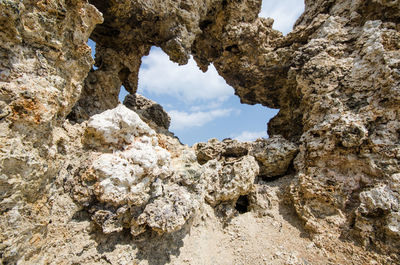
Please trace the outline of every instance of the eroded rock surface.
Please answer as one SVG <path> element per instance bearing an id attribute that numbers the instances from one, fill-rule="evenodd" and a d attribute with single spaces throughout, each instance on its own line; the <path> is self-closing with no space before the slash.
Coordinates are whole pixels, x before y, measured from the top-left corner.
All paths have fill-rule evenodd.
<path id="1" fill-rule="evenodd" d="M 259 166 L 259 173 L 255 174 L 265 177 L 273 177 L 282 176 L 286 174 L 298 151 L 297 145 L 285 139 L 280 134 L 267 139 L 260 138 L 253 142 L 240 142 L 236 140 L 225 139 L 221 142 L 216 139 L 212 139 L 205 143 L 197 143 L 194 147 L 196 150 L 197 158 L 200 164 L 203 164 L 213 159 L 225 159 L 228 161 L 248 155 L 254 157 Z"/>
<path id="2" fill-rule="evenodd" d="M 293 143 L 292 143 L 280 136 L 276 135 L 268 139 L 259 139 L 254 142 L 250 146 L 249 154 L 255 157 L 258 162 L 260 166 L 260 175 L 267 177 L 273 177 L 282 176 L 289 172 L 288 171 L 289 167 L 298 151 L 298 147 Z"/>
<path id="3" fill-rule="evenodd" d="M 203 166 L 204 170 L 202 177 L 206 182 L 206 199 L 213 207 L 222 202 L 232 201 L 236 202 L 240 195 L 245 195 L 252 191 L 254 181 L 259 172 L 258 165 L 253 156 L 245 156 L 233 161 L 226 161 L 210 160 Z"/>
<path id="4" fill-rule="evenodd" d="M 305 11 L 296 23 L 292 32 L 285 36 L 272 28 L 273 19 L 258 17 L 261 0 L 232 1 L 200 0 L 161 1 L 152 0 L 123 1 L 0 0 L 0 208 L 0 261 L 6 264 L 186 264 L 207 264 L 215 260 L 222 264 L 283 264 L 336 263 L 399 264 L 399 167 L 400 11 L 399 1 L 368 0 L 342 1 L 305 1 Z M 250 143 L 211 140 L 192 149 L 183 145 L 167 131 L 169 120 L 161 108 L 135 103 L 137 114 L 118 104 L 118 93 L 122 84 L 132 95 L 136 92 L 141 58 L 149 52 L 151 46 L 161 47 L 175 63 L 185 64 L 191 55 L 204 72 L 211 62 L 245 104 L 258 104 L 281 110 L 268 124 L 270 138 Z M 261 257 L 265 250 L 280 244 L 287 246 L 292 254 L 278 250 L 269 257 Z M 86 43 L 89 37 L 96 42 L 95 69 Z M 258 232 L 274 235 L 260 243 L 253 240 Z M 307 241 L 302 233 L 311 234 L 313 242 Z M 226 230 L 243 236 L 225 236 Z M 251 243 L 235 247 L 241 241 Z M 289 209 L 294 209 L 300 222 Z M 217 218 L 222 211 L 226 218 Z M 274 179 L 285 174 L 284 180 Z M 204 232 L 214 240 L 204 238 Z"/>
<path id="5" fill-rule="evenodd" d="M 86 207 L 90 207 L 89 211 L 92 215 L 92 219 L 100 226 L 105 234 L 120 232 L 125 228 L 129 228 L 134 237 L 145 231 L 147 226 L 160 233 L 176 231 L 181 228 L 200 206 L 203 199 L 202 189 L 197 189 L 197 193 L 190 187 L 191 183 L 187 183 L 188 187 L 177 185 L 168 181 L 175 173 L 174 182 L 181 182 L 180 178 L 186 178 L 192 174 L 197 174 L 191 167 L 196 167 L 197 162 L 186 153 L 182 153 L 172 159 L 194 164 L 175 169 L 171 159 L 171 152 L 161 147 L 155 131 L 142 121 L 138 115 L 124 106 L 120 105 L 115 108 L 93 116 L 88 122 L 86 130 L 85 143 L 94 150 L 90 154 L 93 158 L 91 165 L 73 184 L 72 190 L 77 201 Z"/>
<path id="6" fill-rule="evenodd" d="M 148 123 L 154 123 L 153 128 L 160 128 L 168 130 L 170 125 L 171 119 L 168 114 L 163 108 L 162 106 L 157 103 L 153 101 L 148 99 L 141 95 L 136 93 L 135 95 L 128 94 L 124 100 L 124 105 L 130 109 L 135 111 L 137 113 Z"/>

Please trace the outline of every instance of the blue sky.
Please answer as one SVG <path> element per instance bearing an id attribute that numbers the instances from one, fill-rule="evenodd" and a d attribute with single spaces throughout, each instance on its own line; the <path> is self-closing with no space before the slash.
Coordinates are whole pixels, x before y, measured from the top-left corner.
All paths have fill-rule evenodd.
<path id="1" fill-rule="evenodd" d="M 187 65 L 180 66 L 168 60 L 168 56 L 157 47 L 153 47 L 149 56 L 144 57 L 139 74 L 139 84 L 138 93 L 157 102 L 163 106 L 171 117 L 171 125 L 170 130 L 185 144 L 191 145 L 197 142 L 204 142 L 211 138 L 217 138 L 221 140 L 225 138 L 232 138 L 244 141 L 249 141 L 261 137 L 267 137 L 267 123 L 279 111 L 257 105 L 253 106 L 241 104 L 239 98 L 235 96 L 233 88 L 227 85 L 223 78 L 219 76 L 212 65 L 205 74 L 200 71 L 192 58 Z M 263 0 L 262 10 L 260 16 L 274 18 L 275 22 L 273 28 L 277 29 L 286 34 L 291 30 L 295 21 L 304 10 L 303 0 Z M 121 88 L 120 98 L 121 102 L 128 92 Z M 92 48 L 94 43 L 89 43 Z"/>

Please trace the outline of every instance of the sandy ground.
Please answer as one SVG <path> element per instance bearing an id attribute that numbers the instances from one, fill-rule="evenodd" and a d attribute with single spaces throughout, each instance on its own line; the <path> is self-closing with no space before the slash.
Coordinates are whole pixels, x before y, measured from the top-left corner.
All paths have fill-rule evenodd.
<path id="1" fill-rule="evenodd" d="M 365 251 L 352 243 L 338 240 L 326 241 L 321 244 L 317 243 L 319 239 L 311 240 L 308 234 L 302 229 L 301 222 L 291 207 L 280 200 L 277 195 L 283 186 L 287 185 L 290 179 L 287 177 L 273 182 L 262 184 L 267 186 L 271 207 L 262 215 L 254 211 L 250 211 L 242 214 L 236 214 L 229 222 L 224 224 L 211 207 L 207 206 L 203 209 L 203 213 L 198 220 L 194 220 L 190 229 L 179 232 L 174 235 L 175 240 L 171 240 L 169 244 L 158 245 L 159 240 L 143 242 L 143 249 L 148 249 L 139 256 L 136 252 L 136 257 L 139 257 L 138 264 L 147 264 L 151 265 L 168 264 L 218 265 L 279 264 L 391 264 L 375 253 Z M 178 244 L 174 243 L 177 237 L 182 237 Z M 325 249 L 320 246 L 324 245 Z"/>

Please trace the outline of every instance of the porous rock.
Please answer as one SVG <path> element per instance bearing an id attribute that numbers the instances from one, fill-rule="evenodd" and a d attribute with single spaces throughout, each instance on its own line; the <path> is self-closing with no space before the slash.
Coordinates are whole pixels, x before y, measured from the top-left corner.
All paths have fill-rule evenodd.
<path id="1" fill-rule="evenodd" d="M 124 100 L 124 105 L 137 113 L 148 123 L 154 123 L 153 127 L 159 127 L 168 130 L 170 125 L 171 118 L 169 116 L 165 111 L 162 106 L 151 100 L 146 98 L 141 95 L 137 93 L 133 95 L 129 93 Z"/>
<path id="2" fill-rule="evenodd" d="M 293 143 L 292 143 L 280 136 L 274 136 L 267 139 L 259 139 L 254 142 L 250 144 L 249 150 L 249 154 L 253 156 L 259 163 L 260 167 L 260 175 L 266 177 L 270 177 L 283 176 L 287 172 L 289 167 L 298 151 L 298 147 Z"/>
<path id="3" fill-rule="evenodd" d="M 297 145 L 285 139 L 280 134 L 267 139 L 260 138 L 253 142 L 242 142 L 230 139 L 225 139 L 221 142 L 216 139 L 211 139 L 206 143 L 197 143 L 194 147 L 196 150 L 197 158 L 200 164 L 204 164 L 208 161 L 214 159 L 220 160 L 223 159 L 233 159 L 242 157 L 248 155 L 253 156 L 259 164 L 259 175 L 266 177 L 270 177 L 283 176 L 287 172 L 290 165 L 298 152 L 298 148 Z"/>
<path id="4" fill-rule="evenodd" d="M 122 149 L 122 147 L 130 144 L 134 142 L 136 137 L 144 136 L 155 137 L 155 131 L 150 128 L 146 123 L 141 120 L 139 116 L 131 111 L 123 105 L 119 105 L 115 109 L 106 111 L 101 114 L 91 117 L 88 123 L 86 131 L 86 142 L 88 145 L 99 146 L 110 146 L 111 148 Z"/>
<path id="5" fill-rule="evenodd" d="M 259 167 L 253 156 L 245 156 L 233 161 L 225 161 L 211 160 L 206 163 L 203 167 L 204 172 L 201 177 L 207 182 L 205 189 L 206 193 L 205 198 L 207 202 L 214 206 L 222 202 L 232 201 L 236 202 L 240 195 L 245 195 L 252 191 L 255 178 L 259 172 Z"/>
<path id="6" fill-rule="evenodd" d="M 356 230 L 364 237 L 363 244 L 368 245 L 370 240 L 379 241 L 386 236 L 388 241 L 392 244 L 400 238 L 399 227 L 400 198 L 399 187 L 400 180 L 398 174 L 395 174 L 390 177 L 390 181 L 387 185 L 381 184 L 360 193 L 360 204 L 356 212 Z M 371 219 L 374 218 L 380 220 L 379 227 L 375 228 L 379 230 L 380 233 L 371 233 L 374 229 L 375 223 Z"/>
<path id="7" fill-rule="evenodd" d="M 62 175 L 66 159 L 74 163 L 80 158 L 82 146 L 79 141 L 83 131 L 79 126 L 73 126 L 65 121 L 65 117 L 79 98 L 84 80 L 93 62 L 87 40 L 96 24 L 103 22 L 101 14 L 94 6 L 85 1 L 46 1 L 10 1 L 0 1 L 0 58 L 0 117 L 0 208 L 2 213 L 0 217 L 1 263 L 15 264 L 36 255 L 47 242 L 43 240 L 50 217 L 53 212 L 51 200 L 58 194 L 56 181 L 58 174 Z M 66 215 L 60 218 L 70 218 Z"/>
<path id="8" fill-rule="evenodd" d="M 244 156 L 248 154 L 248 146 L 244 143 L 234 140 L 229 139 L 225 139 L 221 142 L 217 139 L 213 138 L 206 143 L 197 143 L 194 147 L 196 150 L 197 159 L 201 165 L 210 160 L 215 159 L 219 160 L 224 157 L 232 157 L 232 158 Z"/>
<path id="9" fill-rule="evenodd" d="M 186 222 L 195 212 L 200 206 L 200 201 L 183 187 L 175 184 L 164 186 L 163 193 L 152 202 L 147 204 L 142 214 L 138 218 L 138 224 L 145 224 L 154 230 L 160 233 L 170 233 L 183 227 Z"/>
<path id="10" fill-rule="evenodd" d="M 399 1 L 367 0 L 342 1 L 330 0 L 305 1 L 305 11 L 295 24 L 293 31 L 285 36 L 272 28 L 273 19 L 257 17 L 261 7 L 261 0 L 230 1 L 204 0 L 161 1 L 152 0 L 124 1 L 75 0 L 21 1 L 0 1 L 0 108 L 0 210 L 0 260 L 7 264 L 78 264 L 127 263 L 143 262 L 162 264 L 175 261 L 160 258 L 167 253 L 178 254 L 179 250 L 170 251 L 184 236 L 186 226 L 204 200 L 205 190 L 226 190 L 228 200 L 250 190 L 250 178 L 237 182 L 243 189 L 223 185 L 224 176 L 231 176 L 235 164 L 246 167 L 251 174 L 255 173 L 249 147 L 238 145 L 224 156 L 225 144 L 216 143 L 196 157 L 210 170 L 209 164 L 215 163 L 216 169 L 227 170 L 228 174 L 210 174 L 220 185 L 208 184 L 197 174 L 202 171 L 190 148 L 180 145 L 178 140 L 165 134 L 154 134 L 148 131 L 138 135 L 126 130 L 125 122 L 142 126 L 136 118 L 132 121 L 121 118 L 104 132 L 113 132 L 119 140 L 87 128 L 87 119 L 117 106 L 121 84 L 132 94 L 136 92 L 141 59 L 154 45 L 160 47 L 177 63 L 184 64 L 192 56 L 203 71 L 212 63 L 229 85 L 233 86 L 242 103 L 259 104 L 280 110 L 269 123 L 268 132 L 271 137 L 278 135 L 300 147 L 294 162 L 294 176 L 290 187 L 282 187 L 282 191 L 301 220 L 306 232 L 312 235 L 316 244 L 326 252 L 316 263 L 399 263 L 399 227 L 398 194 L 399 152 L 400 51 Z M 122 229 L 130 229 L 132 235 L 142 235 L 153 228 L 159 233 L 169 232 L 171 241 L 147 238 L 150 244 L 168 245 L 168 251 L 162 248 L 158 254 L 134 256 L 141 244 L 125 237 Z M 89 37 L 96 42 L 95 69 L 86 43 Z M 253 259 L 235 254 L 237 259 L 230 263 L 266 263 L 261 259 Z M 153 166 L 158 159 L 143 150 L 164 154 L 170 153 L 170 159 L 159 158 L 167 164 Z M 140 192 L 131 194 L 127 187 L 139 179 Z M 144 155 L 143 164 L 136 162 L 136 152 Z M 167 209 L 166 215 L 159 216 L 158 207 Z M 149 168 L 142 175 L 140 168 L 148 162 Z M 217 195 L 208 200 L 215 202 L 225 199 Z M 366 247 L 358 251 L 354 240 Z M 235 212 L 231 202 L 227 201 L 230 209 Z M 114 175 L 113 166 L 121 173 Z M 121 189 L 121 196 L 113 190 Z M 225 207 L 223 201 L 216 207 Z M 203 262 L 199 257 L 194 264 Z M 279 211 L 285 208 L 279 203 Z"/>
<path id="11" fill-rule="evenodd" d="M 87 195 L 91 193 L 95 196 L 95 200 L 91 202 L 92 219 L 102 227 L 102 231 L 107 234 L 120 231 L 124 228 L 130 228 L 132 235 L 136 236 L 146 231 L 147 226 L 159 233 L 172 232 L 181 228 L 193 215 L 199 208 L 203 197 L 200 189 L 200 193 L 193 190 L 190 181 L 186 181 L 188 187 L 184 187 L 173 184 L 168 184 L 168 180 L 175 172 L 174 180 L 178 182 L 180 178 L 186 178 L 195 172 L 190 164 L 197 162 L 185 152 L 181 152 L 180 158 L 174 158 L 175 162 L 171 164 L 171 153 L 165 149 L 159 146 L 155 131 L 142 121 L 138 115 L 124 106 L 120 105 L 115 108 L 93 116 L 88 121 L 85 139 L 95 151 L 93 155 L 97 157 L 93 160 L 92 165 L 81 177 L 84 183 L 88 175 L 95 175 L 90 179 L 91 185 L 87 182 L 84 188 L 88 189 Z M 103 146 L 112 146 L 113 153 L 109 153 Z M 180 163 L 187 165 L 182 167 Z"/>

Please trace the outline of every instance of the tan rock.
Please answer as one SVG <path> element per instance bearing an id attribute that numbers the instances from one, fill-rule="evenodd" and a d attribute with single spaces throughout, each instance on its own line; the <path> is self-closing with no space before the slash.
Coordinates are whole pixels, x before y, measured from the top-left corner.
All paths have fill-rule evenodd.
<path id="1" fill-rule="evenodd" d="M 272 28 L 273 19 L 258 17 L 261 0 L 227 1 L 205 0 L 159 1 L 151 0 L 127 1 L 50 1 L 8 0 L 0 2 L 0 176 L 0 261 L 6 264 L 189 264 L 247 264 L 282 263 L 399 264 L 399 171 L 400 33 L 400 6 L 398 1 L 369 0 L 339 1 L 305 1 L 305 12 L 298 20 L 293 31 L 285 36 Z M 270 121 L 268 129 L 270 140 L 242 144 L 229 140 L 221 142 L 213 140 L 197 146 L 195 150 L 183 145 L 168 132 L 156 133 L 135 115 L 109 116 L 109 110 L 118 106 L 118 93 L 122 84 L 132 95 L 136 92 L 141 58 L 149 52 L 151 46 L 161 47 L 175 63 L 185 64 L 191 55 L 204 72 L 211 62 L 244 103 L 259 104 L 280 110 L 278 115 Z M 294 161 L 294 175 L 289 186 L 290 175 L 276 181 L 255 183 L 259 165 L 266 175 L 284 174 L 296 153 L 297 145 L 299 150 Z M 239 215 L 234 206 L 241 196 L 248 198 L 250 212 Z M 95 69 L 86 43 L 89 37 L 97 43 Z M 260 146 L 254 156 L 261 154 L 258 163 L 251 153 L 252 144 Z M 304 238 L 304 233 L 311 233 L 314 243 Z M 221 208 L 227 218 L 217 218 Z M 293 208 L 302 222 L 290 213 Z M 361 242 L 365 249 L 357 247 L 354 241 Z M 274 259 L 259 256 L 265 252 Z M 288 251 L 276 248 L 284 245 Z"/>
<path id="2" fill-rule="evenodd" d="M 259 172 L 259 167 L 253 156 L 245 156 L 234 161 L 225 161 L 211 160 L 206 163 L 203 167 L 204 172 L 201 177 L 207 182 L 205 189 L 206 193 L 205 198 L 207 202 L 214 206 L 222 202 L 229 201 L 235 202 L 239 197 L 241 195 L 245 195 L 252 191 L 255 178 Z"/>
<path id="3" fill-rule="evenodd" d="M 259 162 L 260 170 L 260 175 L 266 177 L 270 177 L 283 176 L 287 172 L 289 167 L 298 151 L 298 149 L 296 145 L 286 140 L 280 136 L 274 136 L 268 139 L 259 139 L 250 145 L 250 149 L 249 154 L 255 158 Z"/>
<path id="4" fill-rule="evenodd" d="M 158 128 L 156 127 L 160 127 L 163 129 L 168 130 L 169 128 L 171 119 L 168 114 L 164 110 L 162 106 L 151 100 L 150 100 L 139 94 L 132 95 L 128 94 L 124 101 L 124 105 L 138 113 L 147 123 L 154 123 L 153 127 Z"/>

